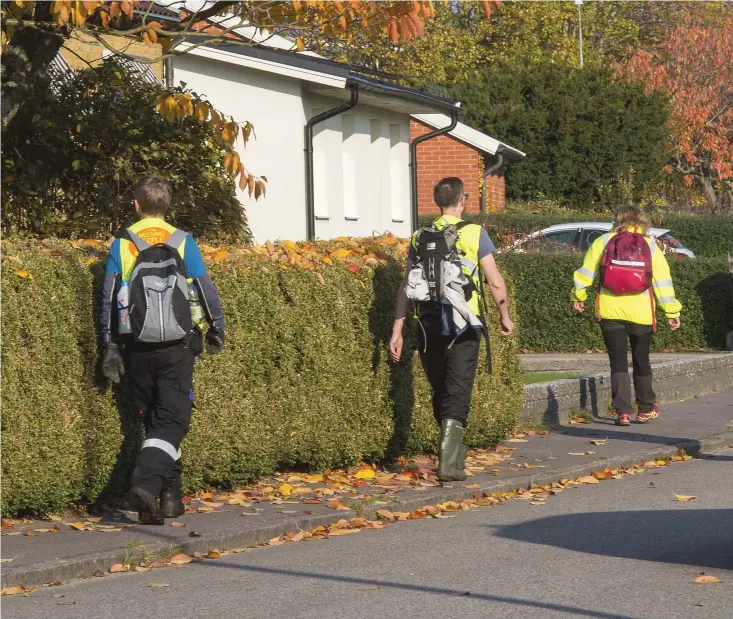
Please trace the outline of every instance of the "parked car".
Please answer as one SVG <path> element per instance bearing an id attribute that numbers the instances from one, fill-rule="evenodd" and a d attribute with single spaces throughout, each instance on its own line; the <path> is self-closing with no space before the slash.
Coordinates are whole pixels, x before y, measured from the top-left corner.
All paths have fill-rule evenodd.
<path id="1" fill-rule="evenodd" d="M 611 230 L 613 224 L 606 222 L 576 222 L 572 223 L 557 224 L 535 232 L 513 243 L 510 250 L 520 252 L 528 251 L 554 253 L 586 252 L 592 243 L 599 237 Z M 669 254 L 673 254 L 677 258 L 695 258 L 694 253 L 688 249 L 678 240 L 671 236 L 670 230 L 661 228 L 650 228 L 649 234 L 662 241 Z"/>

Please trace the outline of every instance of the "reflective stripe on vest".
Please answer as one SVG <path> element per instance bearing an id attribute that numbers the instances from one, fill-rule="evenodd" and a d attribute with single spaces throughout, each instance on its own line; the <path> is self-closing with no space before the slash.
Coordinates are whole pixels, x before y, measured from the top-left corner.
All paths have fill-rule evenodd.
<path id="1" fill-rule="evenodd" d="M 478 256 L 481 227 L 477 224 L 469 224 L 458 230 L 458 236 L 456 245 L 462 265 L 464 273 L 473 280 L 475 288 L 470 299 L 468 300 L 468 304 L 472 311 L 478 316 L 480 315 L 479 297 L 479 291 L 481 288 L 481 273 L 478 264 L 479 263 Z M 434 221 L 435 228 L 440 230 L 451 223 L 455 225 L 461 221 L 449 222 L 442 217 Z"/>

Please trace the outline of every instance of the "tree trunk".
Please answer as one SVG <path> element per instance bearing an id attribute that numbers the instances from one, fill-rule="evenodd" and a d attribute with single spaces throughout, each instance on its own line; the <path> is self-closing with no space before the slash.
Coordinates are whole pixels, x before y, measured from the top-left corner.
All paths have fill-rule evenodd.
<path id="1" fill-rule="evenodd" d="M 702 173 L 699 177 L 704 197 L 706 201 L 707 205 L 711 212 L 715 212 L 719 204 L 719 198 L 710 177 Z"/>
<path id="2" fill-rule="evenodd" d="M 65 38 L 60 34 L 30 26 L 18 26 L 2 54 L 1 74 L 2 78 L 2 97 L 0 101 L 0 108 L 2 116 L 2 131 L 6 130 L 29 95 L 35 82 L 45 77 L 49 65 L 58 52 Z"/>

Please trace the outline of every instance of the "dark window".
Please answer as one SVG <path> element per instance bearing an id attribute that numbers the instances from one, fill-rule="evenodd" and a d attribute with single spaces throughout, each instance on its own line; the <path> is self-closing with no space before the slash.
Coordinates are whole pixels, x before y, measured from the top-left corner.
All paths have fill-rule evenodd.
<path id="1" fill-rule="evenodd" d="M 587 251 L 596 239 L 608 232 L 607 230 L 589 229 L 581 229 L 581 236 L 580 245 L 579 247 L 581 251 Z"/>
<path id="2" fill-rule="evenodd" d="M 565 230 L 549 232 L 541 235 L 533 240 L 533 247 L 538 251 L 542 251 L 548 253 L 569 253 L 574 247 L 574 243 L 577 231 L 575 228 L 569 230 Z"/>

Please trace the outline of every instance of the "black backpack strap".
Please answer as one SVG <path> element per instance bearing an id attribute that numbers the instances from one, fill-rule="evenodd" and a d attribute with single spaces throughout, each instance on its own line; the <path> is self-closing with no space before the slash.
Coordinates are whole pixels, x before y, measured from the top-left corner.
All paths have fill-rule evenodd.
<path id="1" fill-rule="evenodd" d="M 472 222 L 464 221 L 460 221 L 459 223 L 455 224 L 456 231 L 457 230 L 459 230 L 466 226 L 470 224 Z"/>

